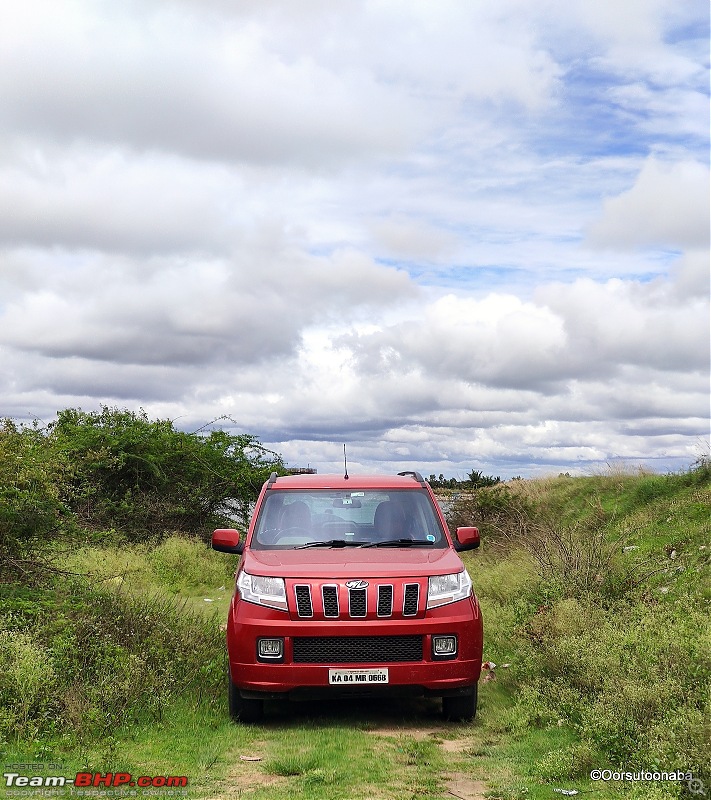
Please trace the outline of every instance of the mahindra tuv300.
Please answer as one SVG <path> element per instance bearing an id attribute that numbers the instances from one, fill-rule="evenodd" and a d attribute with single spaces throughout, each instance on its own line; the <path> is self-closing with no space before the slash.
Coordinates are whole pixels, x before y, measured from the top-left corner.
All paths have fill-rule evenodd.
<path id="1" fill-rule="evenodd" d="M 248 723 L 262 717 L 265 699 L 304 699 L 324 697 L 440 696 L 446 720 L 471 720 L 476 713 L 478 680 L 481 672 L 483 631 L 481 611 L 468 574 L 457 552 L 479 547 L 479 531 L 472 527 L 459 527 L 454 541 L 431 489 L 417 472 L 390 477 L 344 477 L 323 475 L 272 476 L 263 486 L 244 542 L 237 530 L 221 529 L 212 533 L 213 549 L 241 555 L 227 625 L 229 711 L 234 718 Z"/>

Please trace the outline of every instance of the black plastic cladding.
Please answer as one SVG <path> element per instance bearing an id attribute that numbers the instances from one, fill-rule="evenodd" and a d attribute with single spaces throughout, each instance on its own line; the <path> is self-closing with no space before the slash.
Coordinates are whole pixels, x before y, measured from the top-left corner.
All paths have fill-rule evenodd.
<path id="1" fill-rule="evenodd" d="M 404 471 L 398 473 L 398 476 L 403 477 L 408 477 L 408 476 L 412 477 L 420 483 L 424 488 L 425 482 L 422 476 L 419 472 L 415 471 Z"/>

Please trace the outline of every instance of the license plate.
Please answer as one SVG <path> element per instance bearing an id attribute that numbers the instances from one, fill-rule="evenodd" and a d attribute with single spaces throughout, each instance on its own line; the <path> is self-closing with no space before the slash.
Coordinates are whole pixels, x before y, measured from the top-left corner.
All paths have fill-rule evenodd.
<path id="1" fill-rule="evenodd" d="M 329 684 L 348 685 L 361 685 L 384 684 L 389 683 L 388 668 L 382 668 L 378 669 L 329 669 Z"/>

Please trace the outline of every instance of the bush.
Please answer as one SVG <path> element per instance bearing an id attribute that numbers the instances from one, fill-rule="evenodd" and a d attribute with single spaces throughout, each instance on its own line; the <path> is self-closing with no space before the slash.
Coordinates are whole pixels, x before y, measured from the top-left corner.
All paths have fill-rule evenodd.
<path id="1" fill-rule="evenodd" d="M 49 451 L 44 431 L 37 426 L 20 428 L 7 419 L 0 423 L 0 573 L 23 574 L 31 569 L 31 564 L 25 562 L 33 558 L 37 549 L 43 547 L 49 538 L 56 538 L 72 528 L 66 501 L 68 492 L 65 463 Z"/>
<path id="2" fill-rule="evenodd" d="M 284 472 L 280 457 L 261 446 L 255 437 L 214 430 L 207 434 L 176 431 L 171 420 L 149 420 L 146 414 L 104 407 L 98 414 L 69 409 L 59 412 L 57 420 L 45 427 L 37 425 L 22 427 L 7 419 L 0 424 L 0 575 L 36 571 L 37 561 L 45 560 L 51 549 L 48 545 L 83 530 L 86 537 L 96 537 L 99 530 L 134 541 L 159 540 L 174 530 L 205 535 L 210 528 L 234 523 L 235 518 L 245 526 L 262 485 L 272 471 Z"/>
<path id="3" fill-rule="evenodd" d="M 535 766 L 535 775 L 553 781 L 586 776 L 592 756 L 599 767 L 684 769 L 711 781 L 711 627 L 708 616 L 708 468 L 703 464 L 678 475 L 619 474 L 597 478 L 520 482 L 484 489 L 458 503 L 449 519 L 481 525 L 483 546 L 472 572 L 484 611 L 490 657 L 513 664 L 500 675 L 516 696 L 516 705 L 501 716 L 504 728 L 517 735 L 525 735 L 532 727 L 573 730 L 579 741 L 545 755 Z M 635 546 L 623 552 L 631 537 Z"/>
<path id="4" fill-rule="evenodd" d="M 509 539 L 512 535 L 524 533 L 533 517 L 534 504 L 529 497 L 512 489 L 509 485 L 497 484 L 490 487 L 481 488 L 470 494 L 465 495 L 452 504 L 447 515 L 447 522 L 452 529 L 461 526 L 477 524 L 488 541 L 492 540 L 498 544 L 501 538 Z"/>
<path id="5" fill-rule="evenodd" d="M 207 435 L 177 431 L 170 420 L 149 420 L 145 413 L 104 407 L 100 413 L 69 409 L 59 412 L 57 421 L 49 426 L 50 446 L 71 465 L 72 509 L 85 527 L 116 528 L 133 540 L 162 536 L 175 529 L 195 534 L 238 517 L 244 523 L 262 485 L 272 471 L 283 472 L 282 459 L 260 445 L 255 437 L 212 431 Z"/>
<path id="6" fill-rule="evenodd" d="M 54 703 L 55 671 L 50 657 L 45 648 L 24 631 L 0 631 L 0 734 L 1 739 L 6 740 L 13 735 L 30 739 L 36 736 Z"/>
<path id="7" fill-rule="evenodd" d="M 585 741 L 566 747 L 551 751 L 538 761 L 534 770 L 535 774 L 546 780 L 565 780 L 588 774 L 599 762 L 599 755 L 595 748 Z"/>
<path id="8" fill-rule="evenodd" d="M 531 686 L 519 701 L 523 718 L 531 722 L 557 716 L 573 726 L 587 743 L 605 753 L 614 766 L 645 767 L 662 754 L 682 760 L 684 769 L 700 771 L 710 765 L 702 759 L 703 746 L 691 746 L 691 742 L 704 740 L 702 721 L 708 699 L 699 688 L 711 684 L 711 651 L 708 646 L 708 620 L 705 614 L 682 607 L 646 608 L 637 604 L 619 604 L 613 609 L 602 609 L 598 604 L 567 599 L 556 602 L 533 617 L 525 628 L 529 646 L 522 677 Z M 668 732 L 677 731 L 672 746 Z"/>
<path id="9" fill-rule="evenodd" d="M 5 586 L 6 630 L 0 636 L 0 705 L 7 710 L 0 718 L 4 736 L 28 739 L 64 737 L 75 741 L 103 735 L 136 718 L 160 719 L 171 698 L 186 695 L 217 701 L 222 695 L 224 676 L 224 636 L 215 621 L 187 611 L 181 604 L 162 597 L 135 597 L 110 590 L 96 590 L 80 579 L 40 596 L 34 609 L 21 590 L 16 603 L 9 587 Z"/>

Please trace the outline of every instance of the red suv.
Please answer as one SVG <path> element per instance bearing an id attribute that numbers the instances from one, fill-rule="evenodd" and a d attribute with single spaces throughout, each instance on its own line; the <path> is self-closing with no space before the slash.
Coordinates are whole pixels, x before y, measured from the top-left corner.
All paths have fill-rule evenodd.
<path id="1" fill-rule="evenodd" d="M 227 645 L 229 657 L 229 706 L 232 717 L 249 723 L 262 717 L 264 699 L 303 699 L 323 697 L 442 696 L 445 719 L 470 721 L 476 713 L 478 680 L 481 672 L 483 631 L 481 611 L 469 576 L 457 552 L 479 547 L 479 531 L 472 527 L 459 527 L 454 541 L 430 487 L 416 471 L 392 477 L 349 477 L 326 475 L 271 476 L 262 488 L 245 541 L 235 529 L 217 529 L 212 536 L 213 549 L 241 555 L 227 623 Z"/>

